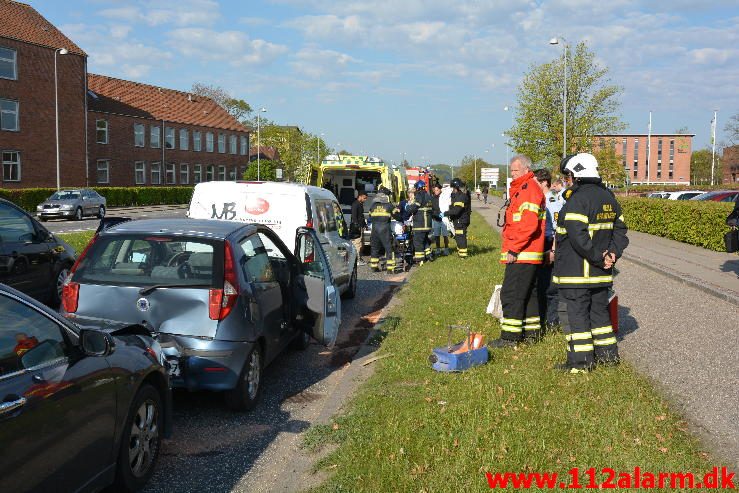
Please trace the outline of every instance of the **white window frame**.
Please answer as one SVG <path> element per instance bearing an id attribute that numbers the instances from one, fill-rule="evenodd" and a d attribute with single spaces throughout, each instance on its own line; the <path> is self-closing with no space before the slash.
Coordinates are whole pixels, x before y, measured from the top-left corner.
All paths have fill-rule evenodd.
<path id="1" fill-rule="evenodd" d="M 15 110 L 2 109 L 0 104 L 0 130 L 5 131 L 9 131 L 16 132 L 20 131 L 19 118 L 19 101 L 8 99 L 0 99 L 0 103 L 10 103 L 15 105 Z M 15 128 L 2 128 L 2 114 L 14 114 L 15 118 Z"/>
<path id="2" fill-rule="evenodd" d="M 108 121 L 103 119 L 97 119 L 96 122 L 96 143 L 101 144 L 109 144 L 109 128 Z M 101 132 L 104 131 L 104 139 L 100 140 L 99 136 L 99 132 Z M 104 128 L 101 128 L 101 123 L 104 123 Z"/>
<path id="3" fill-rule="evenodd" d="M 161 127 L 157 125 L 152 125 L 150 128 L 150 146 L 153 148 L 161 148 Z"/>
<path id="4" fill-rule="evenodd" d="M 240 155 L 246 155 L 248 151 L 248 139 L 247 137 L 242 135 L 241 137 L 240 135 Z"/>
<path id="5" fill-rule="evenodd" d="M 176 147 L 176 133 L 174 127 L 165 127 L 165 149 L 170 150 L 174 150 Z M 171 135 L 171 144 L 169 141 Z"/>
<path id="6" fill-rule="evenodd" d="M 225 134 L 219 132 L 218 137 L 218 153 L 225 154 L 226 152 L 226 143 Z"/>
<path id="7" fill-rule="evenodd" d="M 13 80 L 18 80 L 17 52 L 15 49 L 9 48 L 4 46 L 0 46 L 4 50 L 9 50 L 12 54 L 12 58 L 6 58 L 0 54 L 0 61 L 3 61 L 12 63 L 13 72 L 12 77 L 7 77 L 0 74 L 0 79 Z"/>
<path id="8" fill-rule="evenodd" d="M 106 159 L 98 159 L 96 162 L 96 182 L 99 184 L 110 184 L 110 160 Z M 100 179 L 100 174 L 101 170 L 105 172 L 105 179 L 103 180 Z M 101 167 L 102 164 L 105 167 Z"/>
<path id="9" fill-rule="evenodd" d="M 200 164 L 194 164 L 193 169 L 193 183 L 196 184 L 202 182 L 202 165 Z"/>
<path id="10" fill-rule="evenodd" d="M 189 164 L 187 163 L 181 163 L 180 166 L 180 181 L 179 181 L 181 185 L 185 185 L 189 184 Z"/>
<path id="11" fill-rule="evenodd" d="M 207 165 L 206 168 L 206 175 L 205 173 L 206 180 L 204 181 L 214 181 L 215 173 L 215 166 L 213 165 Z"/>
<path id="12" fill-rule="evenodd" d="M 224 165 L 219 165 L 217 170 L 218 174 L 218 181 L 226 181 L 226 166 Z"/>
<path id="13" fill-rule="evenodd" d="M 176 163 L 170 162 L 165 164 L 165 185 L 172 185 L 176 184 Z"/>
<path id="14" fill-rule="evenodd" d="M 150 181 L 151 185 L 161 185 L 161 162 L 152 162 L 150 166 Z M 156 180 L 155 178 L 156 175 Z"/>
<path id="15" fill-rule="evenodd" d="M 146 137 L 145 139 L 146 133 L 146 126 L 141 123 L 134 123 L 134 147 L 145 147 Z M 140 134 L 141 138 L 141 144 L 137 144 L 137 138 Z M 138 129 L 141 129 L 139 134 Z"/>
<path id="16" fill-rule="evenodd" d="M 187 128 L 179 128 L 179 149 L 185 151 L 189 150 L 189 132 Z"/>
<path id="17" fill-rule="evenodd" d="M 201 152 L 202 148 L 202 135 L 200 131 L 194 129 L 193 134 L 193 151 Z"/>
<path id="18" fill-rule="evenodd" d="M 0 161 L 2 161 L 2 176 L 3 182 L 21 182 L 21 152 L 13 150 L 3 150 L 0 154 Z M 15 178 L 12 177 L 12 172 L 11 170 L 10 177 L 6 176 L 6 164 L 11 166 L 15 165 L 17 177 Z M 5 160 L 5 153 L 14 153 L 16 157 L 16 161 Z"/>
<path id="19" fill-rule="evenodd" d="M 146 166 L 145 161 L 134 161 L 134 177 L 136 185 L 146 185 Z M 139 179 L 139 173 L 141 173 L 141 179 Z"/>
<path id="20" fill-rule="evenodd" d="M 229 135 L 229 153 L 233 155 L 236 155 L 238 151 L 237 135 Z"/>
<path id="21" fill-rule="evenodd" d="M 214 133 L 212 132 L 207 132 L 206 135 L 206 152 L 210 152 L 210 153 L 214 152 Z"/>

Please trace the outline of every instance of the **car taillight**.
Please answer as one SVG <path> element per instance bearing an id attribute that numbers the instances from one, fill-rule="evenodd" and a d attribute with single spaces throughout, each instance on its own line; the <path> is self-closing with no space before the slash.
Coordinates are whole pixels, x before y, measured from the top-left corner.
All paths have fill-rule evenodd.
<path id="1" fill-rule="evenodd" d="M 227 317 L 235 304 L 239 294 L 238 287 L 238 278 L 236 273 L 233 252 L 230 243 L 226 242 L 224 250 L 224 283 L 222 289 L 211 289 L 209 292 L 209 315 L 212 320 L 222 320 Z"/>
<path id="2" fill-rule="evenodd" d="M 78 283 L 72 282 L 69 277 L 63 286 L 62 293 L 62 305 L 66 313 L 76 313 L 78 306 L 79 292 L 80 286 Z"/>

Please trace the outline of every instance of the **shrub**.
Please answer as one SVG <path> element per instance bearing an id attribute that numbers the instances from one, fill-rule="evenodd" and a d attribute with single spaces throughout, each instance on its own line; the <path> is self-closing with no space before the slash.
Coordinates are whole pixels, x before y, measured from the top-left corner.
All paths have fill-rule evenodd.
<path id="1" fill-rule="evenodd" d="M 655 235 L 717 251 L 725 251 L 723 237 L 728 229 L 725 223 L 726 218 L 732 209 L 733 204 L 708 201 L 683 201 L 661 200 L 631 197 L 619 197 L 618 199 L 622 207 L 626 224 L 631 229 L 637 231 Z"/>
<path id="2" fill-rule="evenodd" d="M 106 198 L 108 207 L 114 207 L 185 204 L 189 203 L 193 190 L 192 186 L 170 186 L 166 187 L 97 187 L 93 189 Z M 26 189 L 0 189 L 0 197 L 9 200 L 30 212 L 34 212 L 37 205 L 44 201 L 55 192 L 56 188 L 30 188 Z"/>

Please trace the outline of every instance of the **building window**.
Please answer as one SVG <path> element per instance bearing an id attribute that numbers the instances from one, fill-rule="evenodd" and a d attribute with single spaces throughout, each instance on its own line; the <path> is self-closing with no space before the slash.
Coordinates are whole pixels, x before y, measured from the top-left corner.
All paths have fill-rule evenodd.
<path id="1" fill-rule="evenodd" d="M 639 139 L 635 139 L 634 142 L 634 158 L 633 167 L 634 177 L 638 176 L 637 175 L 638 167 L 638 155 L 639 143 Z"/>
<path id="2" fill-rule="evenodd" d="M 206 135 L 206 152 L 214 152 L 214 134 L 211 132 L 207 132 Z"/>
<path id="3" fill-rule="evenodd" d="M 18 101 L 0 99 L 0 130 L 15 131 L 19 131 L 18 115 L 19 105 Z"/>
<path id="4" fill-rule="evenodd" d="M 21 172 L 20 153 L 16 151 L 2 151 L 3 181 L 10 182 L 19 182 L 21 179 Z"/>
<path id="5" fill-rule="evenodd" d="M 157 126 L 152 126 L 150 129 L 150 146 L 153 148 L 159 148 L 161 144 L 161 127 Z"/>
<path id="6" fill-rule="evenodd" d="M 137 161 L 134 163 L 135 171 L 135 184 L 142 185 L 146 183 L 145 174 L 145 161 Z"/>
<path id="7" fill-rule="evenodd" d="M 179 146 L 180 150 L 188 150 L 189 148 L 189 139 L 188 130 L 183 128 L 179 130 Z"/>
<path id="8" fill-rule="evenodd" d="M 623 166 L 626 167 L 627 165 L 627 139 L 623 137 L 622 142 L 622 152 Z"/>
<path id="9" fill-rule="evenodd" d="M 218 170 L 218 180 L 221 181 L 225 181 L 226 179 L 226 169 L 225 165 L 219 165 Z"/>
<path id="10" fill-rule="evenodd" d="M 175 147 L 175 129 L 171 127 L 166 127 L 165 130 L 165 148 L 168 149 L 174 149 Z"/>
<path id="11" fill-rule="evenodd" d="M 209 164 L 206 168 L 206 181 L 213 181 L 214 177 L 214 166 Z"/>
<path id="12" fill-rule="evenodd" d="M 180 164 L 180 184 L 189 184 L 189 166 L 187 163 L 184 163 Z"/>
<path id="13" fill-rule="evenodd" d="M 151 163 L 151 185 L 157 185 L 161 184 L 161 163 L 157 162 Z"/>
<path id="14" fill-rule="evenodd" d="M 245 136 L 240 136 L 240 154 L 242 155 L 246 155 L 248 150 L 248 138 Z"/>
<path id="15" fill-rule="evenodd" d="M 236 180 L 237 172 L 237 168 L 236 166 L 232 166 L 234 167 L 230 170 L 229 171 L 229 180 Z"/>
<path id="16" fill-rule="evenodd" d="M 193 131 L 193 150 L 198 152 L 201 151 L 201 132 L 199 131 Z"/>
<path id="17" fill-rule="evenodd" d="M 195 164 L 193 168 L 193 183 L 196 184 L 200 183 L 202 180 L 202 165 L 200 164 Z"/>
<path id="18" fill-rule="evenodd" d="M 671 163 L 674 161 L 674 157 L 675 143 L 674 139 L 671 139 L 670 142 L 670 161 Z"/>
<path id="19" fill-rule="evenodd" d="M 96 142 L 100 144 L 108 144 L 108 124 L 107 120 L 96 120 Z"/>
<path id="20" fill-rule="evenodd" d="M 0 47 L 0 78 L 8 79 L 17 80 L 17 56 L 16 51 L 8 48 Z"/>
<path id="21" fill-rule="evenodd" d="M 176 167 L 175 163 L 167 163 L 165 169 L 165 176 L 166 184 L 176 184 L 175 167 Z"/>
<path id="22" fill-rule="evenodd" d="M 97 179 L 97 183 L 104 184 L 109 183 L 109 160 L 98 160 L 96 168 Z"/>
<path id="23" fill-rule="evenodd" d="M 658 164 L 660 163 L 662 158 L 662 154 L 663 142 L 661 138 L 658 140 Z"/>
<path id="24" fill-rule="evenodd" d="M 218 136 L 218 152 L 221 153 L 225 153 L 226 151 L 225 145 L 226 146 L 225 134 L 219 133 Z"/>
<path id="25" fill-rule="evenodd" d="M 145 147 L 145 125 L 137 123 L 134 126 L 134 143 L 135 147 Z"/>
<path id="26" fill-rule="evenodd" d="M 229 145 L 230 149 L 229 150 L 230 154 L 237 154 L 237 137 L 236 135 L 232 135 L 230 136 L 229 137 Z"/>

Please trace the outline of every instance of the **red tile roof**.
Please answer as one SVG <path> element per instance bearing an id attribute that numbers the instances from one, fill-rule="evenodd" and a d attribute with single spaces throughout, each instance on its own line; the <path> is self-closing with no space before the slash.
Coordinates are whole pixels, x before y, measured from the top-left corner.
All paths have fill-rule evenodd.
<path id="1" fill-rule="evenodd" d="M 65 48 L 71 53 L 87 57 L 87 54 L 33 8 L 29 5 L 11 0 L 0 0 L 0 36 L 54 49 Z"/>
<path id="2" fill-rule="evenodd" d="M 257 148 L 253 147 L 249 149 L 249 157 L 250 161 L 256 160 L 258 154 L 260 155 L 260 159 L 266 159 L 274 161 L 280 161 L 280 155 L 278 149 L 272 146 L 259 146 L 259 153 L 257 152 Z"/>
<path id="3" fill-rule="evenodd" d="M 190 93 L 94 74 L 88 74 L 88 89 L 95 94 L 88 97 L 88 109 L 94 111 L 161 120 L 168 122 L 202 126 L 248 133 L 251 129 L 241 124 L 212 99 Z"/>

